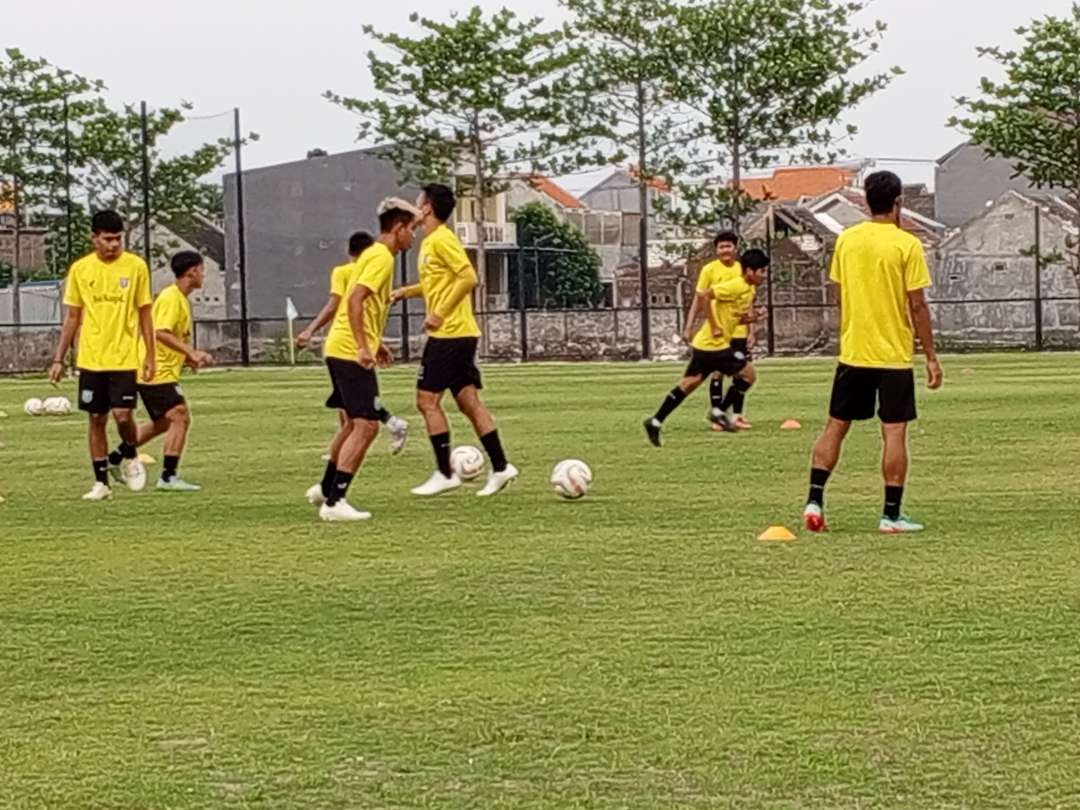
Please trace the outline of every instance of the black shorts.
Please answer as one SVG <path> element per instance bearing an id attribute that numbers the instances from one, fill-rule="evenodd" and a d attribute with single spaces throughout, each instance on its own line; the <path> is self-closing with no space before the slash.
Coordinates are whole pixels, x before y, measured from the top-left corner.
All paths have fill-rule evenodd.
<path id="1" fill-rule="evenodd" d="M 882 423 L 906 423 L 917 419 L 914 370 L 908 369 L 887 369 L 855 367 L 840 363 L 836 371 L 830 405 L 830 416 L 841 421 L 857 421 L 872 419 L 877 405 L 877 413 Z"/>
<path id="2" fill-rule="evenodd" d="M 719 351 L 708 351 L 693 349 L 691 359 L 685 373 L 686 377 L 701 376 L 708 376 L 715 373 L 733 377 L 739 374 L 748 363 L 748 359 L 744 353 L 737 350 L 733 347 Z"/>
<path id="3" fill-rule="evenodd" d="M 753 358 L 752 353 L 748 346 L 748 338 L 733 338 L 731 341 L 731 348 L 736 351 L 744 354 L 748 362 L 752 362 Z"/>
<path id="4" fill-rule="evenodd" d="M 333 391 L 326 406 L 343 410 L 350 419 L 361 419 L 378 421 L 378 414 L 381 409 L 377 376 L 374 370 L 365 369 L 356 362 L 331 357 L 325 359 L 333 387 Z"/>
<path id="5" fill-rule="evenodd" d="M 135 371 L 92 371 L 79 369 L 79 387 L 78 408 L 92 414 L 107 414 L 113 409 L 134 409 L 136 405 L 137 384 Z"/>
<path id="6" fill-rule="evenodd" d="M 482 377 L 476 362 L 478 338 L 468 338 L 429 338 L 424 349 L 417 382 L 418 390 L 433 393 L 442 393 L 448 389 L 455 397 L 468 385 L 482 390 Z"/>
<path id="7" fill-rule="evenodd" d="M 152 421 L 157 421 L 162 418 L 176 406 L 187 404 L 179 383 L 164 383 L 149 385 L 138 385 L 138 392 L 145 408 Z"/>

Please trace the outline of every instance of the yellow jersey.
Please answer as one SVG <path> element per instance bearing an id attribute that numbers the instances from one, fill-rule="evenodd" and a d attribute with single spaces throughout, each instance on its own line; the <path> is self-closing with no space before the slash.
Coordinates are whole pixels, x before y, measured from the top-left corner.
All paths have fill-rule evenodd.
<path id="1" fill-rule="evenodd" d="M 704 292 L 714 288 L 718 283 L 735 278 L 742 278 L 742 268 L 738 260 L 728 267 L 718 260 L 714 260 L 703 267 L 699 274 L 696 288 L 697 292 Z M 708 317 L 700 328 L 691 343 L 694 348 L 705 351 L 719 351 L 728 347 L 732 338 L 744 338 L 748 336 L 748 327 L 744 324 L 738 324 L 735 332 L 719 339 L 713 337 Z M 709 303 L 718 322 L 722 322 L 719 315 L 720 304 L 714 300 Z"/>
<path id="2" fill-rule="evenodd" d="M 429 333 L 430 338 L 447 338 L 479 337 L 481 332 L 474 316 L 471 295 L 467 295 L 450 311 L 444 311 L 444 304 L 450 291 L 464 273 L 475 272 L 464 248 L 455 234 L 443 223 L 423 240 L 419 253 L 419 274 L 421 288 L 427 312 L 440 314 L 445 320 L 439 329 Z"/>
<path id="3" fill-rule="evenodd" d="M 189 300 L 174 283 L 166 288 L 154 300 L 152 312 L 155 331 L 161 330 L 169 332 L 184 342 L 190 343 L 193 322 Z M 162 342 L 156 341 L 156 375 L 149 384 L 155 385 L 178 382 L 186 359 L 185 355 L 166 346 Z M 139 349 L 140 364 L 145 356 L 145 346 L 140 340 Z"/>
<path id="4" fill-rule="evenodd" d="M 722 329 L 722 337 L 715 339 L 724 344 L 720 350 L 728 349 L 738 330 L 746 325 L 741 323 L 741 318 L 752 310 L 757 288 L 749 283 L 740 275 L 722 279 L 712 287 L 717 320 Z"/>
<path id="5" fill-rule="evenodd" d="M 359 349 L 348 315 L 349 299 L 358 284 L 365 287 L 372 293 L 364 300 L 364 334 L 368 349 L 374 354 L 380 348 L 390 306 L 390 297 L 394 268 L 394 255 L 384 244 L 378 242 L 363 253 L 350 268 L 349 276 L 324 346 L 324 355 L 328 357 L 356 362 Z"/>
<path id="6" fill-rule="evenodd" d="M 344 297 L 348 285 L 349 275 L 356 261 L 336 266 L 331 272 L 330 281 L 330 294 L 340 298 Z"/>
<path id="7" fill-rule="evenodd" d="M 73 263 L 65 280 L 64 305 L 82 309 L 82 320 L 78 338 L 77 367 L 91 371 L 125 371 L 138 369 L 140 337 L 139 310 L 152 303 L 149 271 L 144 261 L 134 254 L 125 252 L 113 262 L 105 263 L 93 253 Z"/>
<path id="8" fill-rule="evenodd" d="M 845 230 L 836 241 L 829 278 L 840 286 L 841 312 L 841 342 L 840 363 L 858 367 L 904 369 L 913 367 L 914 333 L 910 317 L 907 293 L 931 286 L 931 279 L 922 244 L 918 239 L 894 224 L 868 221 Z"/>

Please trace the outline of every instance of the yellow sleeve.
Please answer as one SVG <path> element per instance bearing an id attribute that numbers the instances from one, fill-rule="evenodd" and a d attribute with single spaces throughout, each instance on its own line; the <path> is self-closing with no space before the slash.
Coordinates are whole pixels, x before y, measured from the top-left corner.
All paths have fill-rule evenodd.
<path id="1" fill-rule="evenodd" d="M 444 238 L 436 241 L 433 247 L 438 259 L 455 275 L 460 275 L 467 270 L 472 270 L 472 264 L 464 248 L 457 238 Z"/>
<path id="2" fill-rule="evenodd" d="M 357 277 L 355 283 L 361 285 L 374 292 L 388 285 L 392 279 L 394 268 L 394 261 L 392 256 L 380 256 L 376 259 L 368 262 Z"/>
<path id="3" fill-rule="evenodd" d="M 176 295 L 161 294 L 156 300 L 153 307 L 153 321 L 155 330 L 162 330 L 171 332 L 175 334 L 182 330 L 178 329 L 182 322 L 184 315 L 182 303 Z"/>
<path id="4" fill-rule="evenodd" d="M 696 292 L 704 292 L 708 290 L 712 287 L 712 263 L 705 265 L 701 270 L 698 277 L 696 288 Z"/>
<path id="5" fill-rule="evenodd" d="M 716 300 L 725 302 L 736 301 L 745 294 L 745 281 L 741 278 L 733 278 L 722 281 L 712 286 L 711 289 Z"/>
<path id="6" fill-rule="evenodd" d="M 916 240 L 907 256 L 904 271 L 906 290 L 909 292 L 926 288 L 931 286 L 931 278 L 922 243 Z"/>
<path id="7" fill-rule="evenodd" d="M 152 298 L 149 271 L 145 263 L 139 259 L 139 265 L 136 271 L 134 281 L 135 285 L 134 296 L 134 300 L 137 308 L 141 308 L 152 304 Z"/>
<path id="8" fill-rule="evenodd" d="M 81 290 L 78 283 L 77 277 L 72 268 L 69 272 L 64 285 L 64 296 L 63 305 L 80 308 L 84 306 L 84 301 Z"/>
<path id="9" fill-rule="evenodd" d="M 841 259 L 842 241 L 838 240 L 834 246 L 830 269 L 830 280 L 838 284 L 842 283 Z"/>
<path id="10" fill-rule="evenodd" d="M 347 290 L 349 276 L 348 265 L 336 267 L 331 273 L 330 286 L 330 294 L 339 297 L 344 297 Z"/>

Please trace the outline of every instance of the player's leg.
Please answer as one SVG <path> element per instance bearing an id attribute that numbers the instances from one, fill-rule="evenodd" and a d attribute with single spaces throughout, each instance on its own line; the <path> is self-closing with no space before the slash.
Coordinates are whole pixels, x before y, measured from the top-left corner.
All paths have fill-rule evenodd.
<path id="1" fill-rule="evenodd" d="M 190 483 L 179 477 L 178 472 L 181 457 L 185 448 L 191 425 L 191 415 L 186 402 L 172 406 L 164 416 L 169 424 L 164 443 L 162 472 L 157 485 L 158 489 L 163 491 L 196 492 L 202 490 L 198 485 Z"/>
<path id="2" fill-rule="evenodd" d="M 88 445 L 95 482 L 91 490 L 84 495 L 83 499 L 89 501 L 102 501 L 112 497 L 108 474 L 108 452 L 107 429 L 110 406 L 109 402 L 108 379 L 105 373 L 79 369 L 79 395 L 78 408 L 88 414 Z"/>
<path id="3" fill-rule="evenodd" d="M 121 439 L 118 449 L 122 459 L 120 466 L 121 479 L 131 491 L 140 491 L 144 489 L 146 484 L 146 469 L 138 457 L 137 447 L 138 435 L 138 429 L 134 410 L 130 408 L 119 408 L 113 407 L 112 415 Z"/>
<path id="4" fill-rule="evenodd" d="M 703 382 L 712 369 L 709 364 L 707 356 L 716 353 L 708 353 L 695 350 L 684 376 L 676 387 L 672 389 L 664 399 L 655 415 L 644 421 L 644 428 L 649 440 L 655 447 L 662 447 L 661 430 L 664 422 Z"/>
<path id="5" fill-rule="evenodd" d="M 453 394 L 459 409 L 470 421 L 491 463 L 491 471 L 484 487 L 478 492 L 478 496 L 487 497 L 498 493 L 518 477 L 519 473 L 516 467 L 508 462 L 498 432 L 494 418 L 481 399 L 476 385 L 470 383 Z"/>
<path id="6" fill-rule="evenodd" d="M 737 391 L 731 402 L 731 412 L 735 427 L 740 430 L 748 430 L 752 429 L 752 424 L 745 418 L 745 400 L 747 391 Z M 733 341 L 733 347 L 736 351 L 741 352 L 745 355 L 747 363 L 753 363 L 753 358 L 747 339 L 740 339 Z"/>
<path id="7" fill-rule="evenodd" d="M 403 450 L 407 441 L 409 424 L 405 419 L 392 415 L 380 402 L 377 412 L 378 421 L 387 427 L 390 437 L 390 447 L 392 455 L 397 455 Z"/>
<path id="8" fill-rule="evenodd" d="M 344 410 L 349 421 L 348 432 L 341 441 L 334 459 L 336 471 L 325 502 L 320 509 L 320 518 L 325 521 L 340 522 L 364 520 L 371 517 L 370 513 L 354 509 L 346 499 L 349 487 L 378 432 L 378 384 L 375 372 L 363 368 L 357 363 L 335 360 L 332 372 L 336 387 L 340 392 Z"/>
<path id="9" fill-rule="evenodd" d="M 915 387 L 914 373 L 909 371 L 890 370 L 881 372 L 879 392 L 879 413 L 882 423 L 883 448 L 882 467 L 884 482 L 884 500 L 883 513 L 879 526 L 881 532 L 891 534 L 918 532 L 925 528 L 904 515 L 901 509 L 909 464 L 907 441 L 908 433 L 908 423 L 916 419 Z"/>
<path id="10" fill-rule="evenodd" d="M 434 496 L 460 487 L 462 482 L 452 469 L 450 464 L 451 442 L 449 423 L 441 403 L 444 393 L 451 389 L 459 374 L 459 365 L 463 347 L 466 351 L 469 346 L 460 340 L 431 338 L 426 342 L 418 376 L 416 406 L 423 418 L 435 458 L 437 469 L 426 482 L 411 490 L 412 494 L 425 497 Z"/>
<path id="11" fill-rule="evenodd" d="M 751 363 L 738 359 L 739 355 L 735 353 L 730 353 L 726 362 L 731 364 L 729 370 L 733 372 L 732 381 L 715 417 L 714 430 L 726 432 L 734 432 L 740 429 L 735 416 L 737 403 L 741 402 L 746 394 L 755 383 L 757 378 L 755 367 Z"/>
<path id="12" fill-rule="evenodd" d="M 184 402 L 178 386 L 174 384 L 160 384 L 158 385 L 138 385 L 138 391 L 151 422 L 136 425 L 136 447 L 142 447 L 150 441 L 168 432 L 172 424 L 167 415 L 171 407 Z M 124 461 L 126 450 L 124 446 L 126 442 L 122 441 L 109 455 L 110 473 L 115 480 L 124 481 L 121 466 Z"/>
<path id="13" fill-rule="evenodd" d="M 712 375 L 710 382 L 709 392 L 710 400 L 710 409 L 708 417 L 711 422 L 715 422 L 722 410 L 721 406 L 724 400 L 724 385 L 723 387 L 724 376 L 718 372 Z"/>

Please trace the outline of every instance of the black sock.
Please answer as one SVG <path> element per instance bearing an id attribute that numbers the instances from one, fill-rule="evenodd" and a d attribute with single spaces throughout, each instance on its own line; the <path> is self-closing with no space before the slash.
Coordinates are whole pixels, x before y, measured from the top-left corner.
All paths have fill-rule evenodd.
<path id="1" fill-rule="evenodd" d="M 832 471 L 820 468 L 812 468 L 810 475 L 810 486 L 807 504 L 816 504 L 821 507 L 824 507 L 824 490 Z"/>
<path id="2" fill-rule="evenodd" d="M 751 383 L 739 377 L 735 377 L 720 407 L 721 411 L 726 411 L 736 405 L 737 401 L 741 401 L 745 394 L 751 387 Z"/>
<path id="3" fill-rule="evenodd" d="M 720 408 L 724 398 L 723 385 L 723 377 L 713 377 L 710 382 L 710 400 L 712 409 L 716 410 Z"/>
<path id="4" fill-rule="evenodd" d="M 496 472 L 503 472 L 507 466 L 507 460 L 497 430 L 493 430 L 481 438 L 481 442 L 492 464 L 492 469 Z"/>
<path id="5" fill-rule="evenodd" d="M 378 421 L 385 425 L 392 417 L 392 415 L 387 409 L 380 407 L 376 413 Z"/>
<path id="6" fill-rule="evenodd" d="M 450 459 L 451 453 L 450 432 L 430 436 L 430 440 L 433 448 L 439 471 L 445 477 L 449 478 L 452 474 Z"/>
<path id="7" fill-rule="evenodd" d="M 122 441 L 119 446 L 117 451 L 125 461 L 137 458 L 137 450 L 136 446 Z"/>
<path id="8" fill-rule="evenodd" d="M 333 484 L 327 498 L 327 505 L 333 506 L 345 498 L 349 487 L 354 477 L 355 473 L 347 473 L 340 470 L 336 472 Z"/>
<path id="9" fill-rule="evenodd" d="M 320 486 L 323 496 L 328 499 L 334 482 L 337 471 L 336 464 L 332 461 L 328 461 Z"/>
<path id="10" fill-rule="evenodd" d="M 883 515 L 887 518 L 894 521 L 899 519 L 901 512 L 901 507 L 904 486 L 886 486 L 885 488 L 885 495 Z"/>
<path id="11" fill-rule="evenodd" d="M 108 459 L 93 459 L 92 464 L 95 479 L 97 482 L 108 486 Z"/>
<path id="12" fill-rule="evenodd" d="M 177 472 L 180 459 L 180 455 L 165 455 L 163 458 L 163 466 L 161 476 L 161 480 L 168 482 L 177 476 Z"/>
<path id="13" fill-rule="evenodd" d="M 736 391 L 735 395 L 732 398 L 732 405 L 733 413 L 737 415 L 743 415 L 745 404 L 745 397 L 746 395 L 744 391 Z"/>
<path id="14" fill-rule="evenodd" d="M 654 417 L 658 422 L 663 423 L 666 419 L 686 398 L 687 394 L 678 387 L 675 387 L 668 395 L 657 412 Z"/>
<path id="15" fill-rule="evenodd" d="M 115 450 L 110 452 L 108 456 L 108 463 L 113 466 L 119 466 L 124 458 L 119 447 Z"/>

